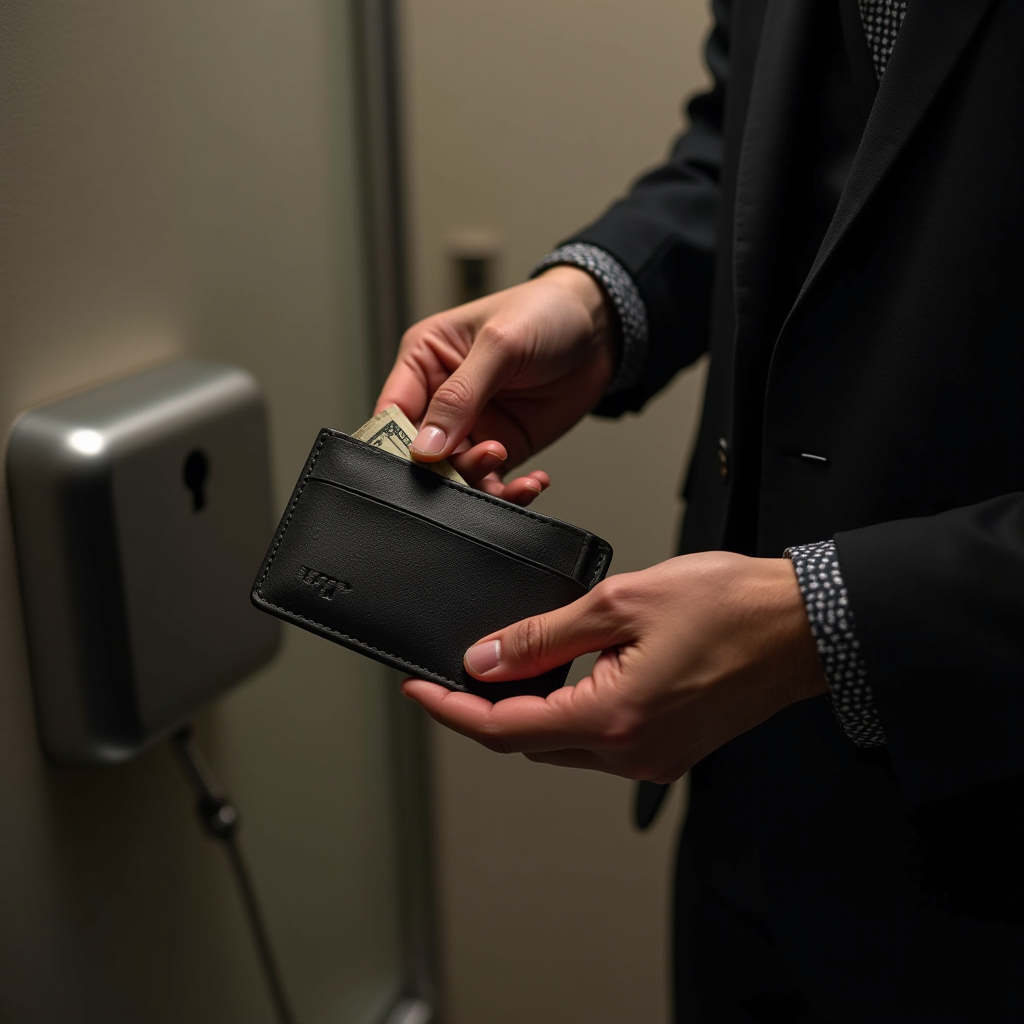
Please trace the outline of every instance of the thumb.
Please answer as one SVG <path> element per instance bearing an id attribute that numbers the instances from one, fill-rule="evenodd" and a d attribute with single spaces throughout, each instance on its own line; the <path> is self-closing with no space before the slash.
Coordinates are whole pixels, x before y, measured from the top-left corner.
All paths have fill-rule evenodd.
<path id="1" fill-rule="evenodd" d="M 482 410 L 493 396 L 513 375 L 517 361 L 512 350 L 510 328 L 488 322 L 481 327 L 464 361 L 449 377 L 440 384 L 431 399 L 411 448 L 412 454 L 419 460 L 433 462 L 449 456 L 470 432 Z"/>
<path id="2" fill-rule="evenodd" d="M 476 678 L 486 681 L 500 681 L 530 678 L 560 666 L 581 655 L 615 646 L 631 638 L 631 626 L 606 597 L 606 592 L 598 588 L 576 601 L 556 610 L 519 621 L 479 641 L 467 650 L 464 656 L 465 669 Z"/>

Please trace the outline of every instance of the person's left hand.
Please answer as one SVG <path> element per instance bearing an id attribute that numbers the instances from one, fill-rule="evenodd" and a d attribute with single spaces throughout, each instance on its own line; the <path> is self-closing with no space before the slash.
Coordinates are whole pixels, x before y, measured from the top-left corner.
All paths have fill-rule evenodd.
<path id="1" fill-rule="evenodd" d="M 793 567 L 787 559 L 758 559 L 718 551 L 678 557 L 643 571 L 610 577 L 577 601 L 553 612 L 523 620 L 480 640 L 465 653 L 466 670 L 482 681 L 514 680 L 535 676 L 589 652 L 602 651 L 590 676 L 547 697 L 517 696 L 496 703 L 419 679 L 406 679 L 402 691 L 441 723 L 499 752 L 521 752 L 534 761 L 665 783 L 678 778 L 704 756 L 794 702 L 828 692 Z"/>

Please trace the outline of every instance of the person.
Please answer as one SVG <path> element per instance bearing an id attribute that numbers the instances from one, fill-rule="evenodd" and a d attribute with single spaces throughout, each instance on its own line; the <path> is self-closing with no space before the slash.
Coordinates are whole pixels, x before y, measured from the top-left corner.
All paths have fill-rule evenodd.
<path id="1" fill-rule="evenodd" d="M 491 702 L 411 679 L 403 691 L 440 722 L 500 752 L 642 780 L 647 818 L 663 785 L 690 771 L 691 802 L 679 849 L 675 898 L 675 998 L 679 1021 L 1005 1021 L 1021 1019 L 1021 736 L 1024 663 L 1024 435 L 1022 428 L 1024 128 L 1024 5 L 1017 0 L 717 0 L 706 53 L 714 85 L 688 105 L 690 124 L 667 159 L 591 225 L 542 260 L 530 281 L 426 319 L 407 331 L 378 407 L 395 402 L 420 425 L 413 451 L 425 463 L 450 456 L 462 474 L 488 491 L 524 506 L 550 482 L 540 471 L 504 482 L 502 471 L 545 447 L 589 412 L 613 416 L 639 408 L 681 369 L 708 351 L 711 364 L 701 428 L 688 476 L 680 556 L 638 572 L 611 577 L 573 604 L 485 636 L 464 655 L 467 669 L 481 681 L 527 678 L 590 651 L 602 651 L 589 678 L 549 695 Z"/>

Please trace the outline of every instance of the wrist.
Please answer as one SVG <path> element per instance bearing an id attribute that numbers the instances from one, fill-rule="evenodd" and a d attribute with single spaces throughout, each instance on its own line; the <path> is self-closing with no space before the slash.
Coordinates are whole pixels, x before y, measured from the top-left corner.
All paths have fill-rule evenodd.
<path id="1" fill-rule="evenodd" d="M 780 674 L 787 682 L 792 703 L 829 692 L 827 681 L 819 658 L 804 599 L 792 562 L 786 558 L 758 559 L 762 564 L 765 583 L 762 607 L 766 613 L 766 625 L 775 639 L 774 645 L 779 655 Z"/>
<path id="2" fill-rule="evenodd" d="M 590 273 L 578 267 L 566 264 L 559 264 L 545 270 L 536 278 L 563 288 L 569 291 L 585 310 L 591 325 L 591 335 L 596 347 L 607 350 L 612 360 L 612 366 L 617 365 L 621 346 L 621 332 L 614 304 L 603 287 Z"/>

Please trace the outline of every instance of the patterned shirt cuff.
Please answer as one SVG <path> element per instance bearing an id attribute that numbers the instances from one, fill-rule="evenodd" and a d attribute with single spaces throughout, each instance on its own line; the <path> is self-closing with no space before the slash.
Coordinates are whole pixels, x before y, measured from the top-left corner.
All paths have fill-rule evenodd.
<path id="1" fill-rule="evenodd" d="M 812 632 L 830 691 L 829 702 L 844 732 L 859 747 L 883 746 L 886 741 L 856 636 L 856 625 L 841 572 L 834 542 L 830 540 L 790 548 L 784 553 L 792 560 L 803 596 Z"/>
<path id="2" fill-rule="evenodd" d="M 606 396 L 629 389 L 638 383 L 643 369 L 648 347 L 648 327 L 646 306 L 633 279 L 617 260 L 601 248 L 587 243 L 572 243 L 560 247 L 540 260 L 531 271 L 530 278 L 536 277 L 545 270 L 555 265 L 572 265 L 584 270 L 599 282 L 610 299 L 617 313 L 621 328 L 622 349 L 617 373 L 606 391 Z"/>

